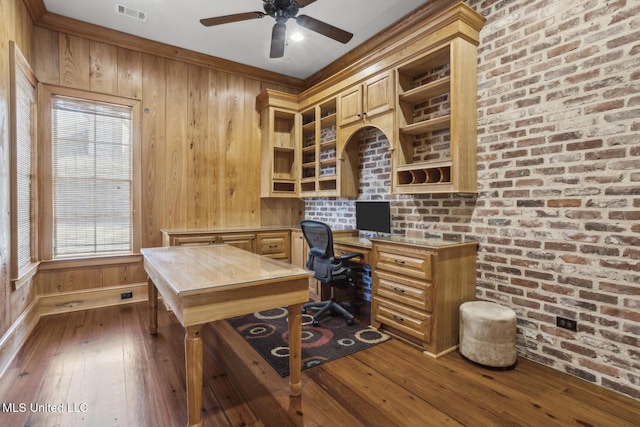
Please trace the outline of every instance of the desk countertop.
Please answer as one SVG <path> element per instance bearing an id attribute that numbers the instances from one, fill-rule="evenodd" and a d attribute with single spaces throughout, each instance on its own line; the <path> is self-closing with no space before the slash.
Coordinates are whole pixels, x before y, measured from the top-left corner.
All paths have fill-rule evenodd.
<path id="1" fill-rule="evenodd" d="M 333 240 L 335 244 L 341 244 L 359 247 L 362 248 L 371 248 L 372 245 L 370 240 L 368 239 L 356 236 L 335 236 Z"/>
<path id="2" fill-rule="evenodd" d="M 370 238 L 370 240 L 379 243 L 386 243 L 384 242 L 419 246 L 439 248 L 473 244 L 478 245 L 478 242 L 464 242 L 445 240 L 433 238 L 417 238 L 401 236 L 393 236 L 385 237 Z"/>
<path id="3" fill-rule="evenodd" d="M 228 245 L 208 245 L 195 247 L 183 246 L 141 249 L 147 264 L 161 274 L 167 283 L 177 295 L 192 295 L 224 289 L 236 288 L 262 281 L 273 281 L 285 277 L 290 278 L 294 276 L 311 276 L 310 272 L 304 269 L 287 263 L 262 256 Z"/>

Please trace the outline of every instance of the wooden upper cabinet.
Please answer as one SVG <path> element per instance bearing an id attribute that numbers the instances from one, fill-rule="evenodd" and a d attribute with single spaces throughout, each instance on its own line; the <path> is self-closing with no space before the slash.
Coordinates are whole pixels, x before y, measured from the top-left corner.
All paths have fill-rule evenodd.
<path id="1" fill-rule="evenodd" d="M 262 143 L 261 197 L 298 197 L 299 193 L 298 169 L 300 144 L 300 115 L 297 111 L 297 96 L 266 90 L 259 95 L 258 100 L 261 111 Z"/>
<path id="2" fill-rule="evenodd" d="M 376 57 L 376 63 L 358 64 L 354 72 L 332 77 L 297 96 L 267 90 L 257 97 L 262 111 L 263 152 L 262 197 L 357 197 L 358 161 L 357 144 L 351 140 L 362 127 L 375 126 L 387 136 L 392 150 L 392 192 L 398 194 L 435 193 L 477 193 L 477 49 L 480 31 L 485 19 L 462 1 L 444 10 L 394 44 L 393 48 Z"/>
<path id="3" fill-rule="evenodd" d="M 362 96 L 363 90 L 361 85 L 356 85 L 341 93 L 339 97 L 340 113 L 339 112 L 340 122 L 340 126 L 346 125 L 362 120 Z"/>
<path id="4" fill-rule="evenodd" d="M 300 173 L 300 197 L 336 197 L 341 195 L 340 178 L 341 165 L 338 161 L 338 155 L 336 141 L 337 134 L 336 119 L 336 97 L 331 97 L 325 101 L 310 107 L 302 112 L 301 162 Z"/>
<path id="5" fill-rule="evenodd" d="M 394 96 L 395 90 L 394 77 L 394 73 L 391 71 L 383 73 L 368 80 L 363 85 L 363 113 L 366 119 L 372 119 L 376 116 L 394 109 L 395 101 Z"/>
<path id="6" fill-rule="evenodd" d="M 406 194 L 425 193 L 475 193 L 477 189 L 477 85 L 476 45 L 462 38 L 454 38 L 433 49 L 422 56 L 397 68 L 398 94 L 398 109 L 395 140 L 398 148 L 394 151 L 393 174 L 393 192 Z"/>
<path id="7" fill-rule="evenodd" d="M 395 104 L 394 93 L 393 73 L 388 71 L 368 79 L 363 83 L 355 85 L 342 92 L 339 97 L 339 126 L 345 126 L 350 125 L 355 123 L 364 124 L 373 119 L 378 115 L 392 110 Z"/>

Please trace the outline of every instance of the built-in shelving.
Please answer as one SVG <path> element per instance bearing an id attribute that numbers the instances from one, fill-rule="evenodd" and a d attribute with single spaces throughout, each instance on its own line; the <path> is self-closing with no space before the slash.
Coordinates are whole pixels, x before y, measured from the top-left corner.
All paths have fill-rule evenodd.
<path id="1" fill-rule="evenodd" d="M 337 159 L 337 151 L 336 138 L 337 134 L 336 123 L 337 119 L 335 98 L 331 98 L 325 102 L 316 105 L 302 112 L 302 156 L 300 197 L 337 196 L 338 186 L 339 163 Z"/>
<path id="2" fill-rule="evenodd" d="M 455 38 L 436 47 L 417 58 L 399 66 L 396 70 L 397 94 L 397 130 L 396 137 L 398 148 L 394 153 L 393 192 L 401 193 L 477 192 L 476 132 L 477 124 L 476 99 L 476 46 L 463 38 Z"/>
<path id="3" fill-rule="evenodd" d="M 296 97 L 271 91 L 266 91 L 258 98 L 261 105 L 261 120 L 263 125 L 262 144 L 262 164 L 261 197 L 298 197 L 298 176 L 297 159 L 300 122 Z"/>

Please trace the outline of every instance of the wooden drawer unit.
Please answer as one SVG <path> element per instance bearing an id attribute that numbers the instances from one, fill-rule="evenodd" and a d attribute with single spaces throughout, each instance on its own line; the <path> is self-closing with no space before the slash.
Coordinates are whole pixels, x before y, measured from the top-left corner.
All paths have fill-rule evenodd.
<path id="1" fill-rule="evenodd" d="M 216 243 L 217 235 L 205 235 L 199 236 L 187 235 L 185 236 L 175 236 L 172 240 L 170 246 L 191 246 L 208 245 Z"/>
<path id="2" fill-rule="evenodd" d="M 258 254 L 267 256 L 271 258 L 289 261 L 290 257 L 290 236 L 288 232 L 270 232 L 268 233 L 258 233 L 256 240 L 256 251 Z"/>
<path id="3" fill-rule="evenodd" d="M 375 249 L 377 257 L 375 267 L 376 270 L 383 270 L 400 274 L 404 276 L 409 276 L 419 279 L 432 280 L 432 260 L 433 253 L 425 250 L 400 247 L 396 246 L 381 245 Z"/>
<path id="4" fill-rule="evenodd" d="M 263 231 L 257 228 L 255 229 L 244 229 L 235 231 L 229 230 L 228 231 L 211 229 L 205 230 L 162 230 L 162 240 L 163 246 L 174 246 L 220 244 L 225 244 L 239 248 L 250 252 L 289 262 L 291 255 L 291 238 L 289 229 L 281 230 L 267 229 Z"/>
<path id="5" fill-rule="evenodd" d="M 372 304 L 371 323 L 374 327 L 384 329 L 399 337 L 421 346 L 426 354 L 437 358 L 457 348 L 460 304 L 475 299 L 475 276 L 477 243 L 440 242 L 428 240 L 393 238 L 391 239 L 372 239 Z"/>
<path id="6" fill-rule="evenodd" d="M 378 299 L 372 303 L 372 309 L 376 314 L 376 318 L 381 322 L 404 334 L 414 338 L 421 342 L 431 342 L 431 333 L 432 335 L 431 320 L 432 316 L 423 310 L 415 310 L 403 304 L 385 300 Z"/>
<path id="7" fill-rule="evenodd" d="M 428 312 L 432 312 L 434 304 L 433 285 L 429 282 L 416 281 L 400 275 L 388 274 L 382 271 L 374 271 L 373 278 L 377 284 L 377 296 L 382 299 L 395 301 L 408 307 L 411 307 Z"/>

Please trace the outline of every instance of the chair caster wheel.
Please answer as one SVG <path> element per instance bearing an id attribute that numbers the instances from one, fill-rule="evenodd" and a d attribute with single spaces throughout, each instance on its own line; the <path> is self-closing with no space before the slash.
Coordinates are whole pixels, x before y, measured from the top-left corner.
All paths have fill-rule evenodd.
<path id="1" fill-rule="evenodd" d="M 312 325 L 317 327 L 318 325 L 319 327 L 319 321 L 317 320 L 313 320 Z"/>
<path id="2" fill-rule="evenodd" d="M 354 323 L 353 319 L 349 319 L 348 321 L 347 319 L 347 324 L 348 326 L 352 326 Z"/>

